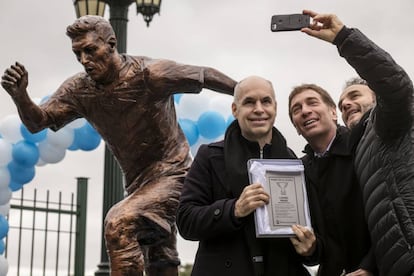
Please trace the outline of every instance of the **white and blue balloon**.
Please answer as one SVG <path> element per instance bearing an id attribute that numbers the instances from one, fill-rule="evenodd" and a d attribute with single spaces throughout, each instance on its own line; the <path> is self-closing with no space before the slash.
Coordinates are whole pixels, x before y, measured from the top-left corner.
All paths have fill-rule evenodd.
<path id="1" fill-rule="evenodd" d="M 9 212 L 12 192 L 20 190 L 23 186 L 32 181 L 35 176 L 35 167 L 59 162 L 63 160 L 67 150 L 73 151 L 78 150 L 91 151 L 97 148 L 101 142 L 101 138 L 94 128 L 84 119 L 77 119 L 56 132 L 46 129 L 34 134 L 29 132 L 16 114 L 11 114 L 0 120 L 0 276 L 7 276 L 8 266 L 7 261 L 4 257 L 5 245 L 4 240 L 9 230 L 9 225 L 6 217 Z M 234 119 L 231 113 L 231 108 L 232 97 L 208 91 L 203 91 L 199 94 L 175 94 L 174 99 L 179 123 L 191 147 L 191 151 L 194 156 L 200 145 L 218 140 L 222 138 L 227 127 Z"/>

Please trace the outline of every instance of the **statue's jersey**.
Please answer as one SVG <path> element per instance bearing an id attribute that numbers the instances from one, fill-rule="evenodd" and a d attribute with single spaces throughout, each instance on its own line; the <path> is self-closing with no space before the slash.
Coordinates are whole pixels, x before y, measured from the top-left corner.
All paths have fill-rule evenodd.
<path id="1" fill-rule="evenodd" d="M 120 71 L 119 80 L 108 85 L 98 84 L 85 73 L 80 73 L 68 79 L 49 100 L 42 105 L 46 113 L 52 129 L 57 130 L 75 119 L 83 117 L 89 121 L 99 133 L 119 163 L 126 179 L 126 190 L 130 193 L 140 186 L 164 176 L 181 175 L 189 168 L 189 147 L 184 135 L 178 125 L 173 96 L 174 93 L 197 93 L 201 91 L 203 84 L 203 71 L 199 67 L 179 64 L 172 61 L 151 59 L 146 57 L 134 57 L 127 55 L 122 55 L 124 63 Z"/>

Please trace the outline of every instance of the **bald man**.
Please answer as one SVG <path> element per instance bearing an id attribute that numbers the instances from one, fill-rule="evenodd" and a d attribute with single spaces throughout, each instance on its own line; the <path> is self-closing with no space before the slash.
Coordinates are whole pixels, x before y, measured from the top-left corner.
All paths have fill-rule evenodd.
<path id="1" fill-rule="evenodd" d="M 285 138 L 274 126 L 277 110 L 277 104 L 273 87 L 269 81 L 257 76 L 250 76 L 238 83 L 235 88 L 232 112 L 236 119 L 228 128 L 223 141 L 201 146 L 185 180 L 177 215 L 177 224 L 182 237 L 200 242 L 193 269 L 192 276 L 231 275 L 245 276 L 260 275 L 271 276 L 278 275 L 288 276 L 299 275 L 309 275 L 307 271 L 301 264 L 303 257 L 312 254 L 315 248 L 315 237 L 311 231 L 301 226 L 293 226 L 296 237 L 291 239 L 287 238 L 256 238 L 253 212 L 269 202 L 269 196 L 258 182 L 249 186 L 247 160 L 254 158 L 275 158 L 292 159 L 296 156 L 287 146 Z"/>

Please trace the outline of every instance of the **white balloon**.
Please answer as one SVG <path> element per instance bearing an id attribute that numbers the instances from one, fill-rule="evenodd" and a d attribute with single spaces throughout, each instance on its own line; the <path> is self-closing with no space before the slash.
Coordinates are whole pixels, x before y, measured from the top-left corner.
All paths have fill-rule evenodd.
<path id="1" fill-rule="evenodd" d="M 205 138 L 205 137 L 200 136 L 196 143 L 195 144 L 191 146 L 190 150 L 193 157 L 195 157 L 199 148 L 202 144 L 209 144 L 215 141 L 218 141 L 223 139 L 224 137 L 224 135 L 222 135 L 213 140 Z"/>
<path id="2" fill-rule="evenodd" d="M 40 158 L 39 157 L 37 164 L 36 162 L 36 166 L 42 167 L 40 166 L 45 166 L 47 163 Z"/>
<path id="3" fill-rule="evenodd" d="M 215 111 L 219 113 L 227 120 L 227 119 L 232 113 L 231 106 L 233 101 L 233 97 L 232 96 L 216 93 L 216 95 L 209 101 L 208 110 L 211 111 Z"/>
<path id="4" fill-rule="evenodd" d="M 31 99 L 36 105 L 40 105 L 40 104 L 42 100 L 43 99 L 39 97 L 35 97 Z"/>
<path id="5" fill-rule="evenodd" d="M 9 142 L 14 143 L 23 139 L 20 129 L 22 123 L 18 115 L 14 114 L 4 117 L 0 122 L 0 132 L 4 139 Z"/>
<path id="6" fill-rule="evenodd" d="M 78 118 L 80 119 L 77 119 L 71 122 L 64 127 L 67 127 L 72 129 L 79 128 L 85 125 L 87 121 L 83 118 Z"/>
<path id="7" fill-rule="evenodd" d="M 0 138 L 0 166 L 3 166 L 9 163 L 12 159 L 12 144 L 4 139 Z"/>
<path id="8" fill-rule="evenodd" d="M 58 147 L 52 144 L 51 144 L 47 141 L 43 141 L 38 144 L 40 158 L 45 162 L 48 163 L 56 163 L 60 161 L 64 158 L 66 153 L 66 149 L 64 148 Z"/>
<path id="9" fill-rule="evenodd" d="M 9 214 L 10 208 L 10 202 L 7 203 L 2 205 L 0 205 L 0 215 L 7 216 Z"/>
<path id="10" fill-rule="evenodd" d="M 74 138 L 74 130 L 69 128 L 65 127 L 61 129 L 55 132 L 55 131 L 48 129 L 47 132 L 46 140 L 51 144 L 58 147 L 66 149 L 67 148 L 71 145 L 72 145 Z"/>
<path id="11" fill-rule="evenodd" d="M 0 276 L 7 276 L 8 270 L 8 263 L 4 256 L 2 255 L 0 255 Z"/>
<path id="12" fill-rule="evenodd" d="M 10 200 L 12 196 L 12 192 L 9 187 L 7 187 L 0 190 L 0 205 L 2 205 L 7 204 Z"/>
<path id="13" fill-rule="evenodd" d="M 210 99 L 214 97 L 214 92 L 208 91 L 203 91 L 198 94 L 184 94 L 181 98 L 179 102 L 176 107 L 178 117 L 181 119 L 189 119 L 195 121 L 197 121 L 200 115 L 204 112 L 208 110 L 208 104 Z"/>
<path id="14" fill-rule="evenodd" d="M 10 173 L 7 167 L 0 167 L 0 192 L 4 187 L 4 189 L 7 188 L 10 182 Z"/>

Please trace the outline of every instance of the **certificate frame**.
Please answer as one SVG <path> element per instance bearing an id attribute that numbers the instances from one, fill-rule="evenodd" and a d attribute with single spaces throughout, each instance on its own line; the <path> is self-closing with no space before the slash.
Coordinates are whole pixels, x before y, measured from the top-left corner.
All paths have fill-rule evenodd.
<path id="1" fill-rule="evenodd" d="M 250 159 L 248 162 L 249 178 L 250 184 L 259 182 L 270 196 L 269 204 L 255 210 L 254 217 L 255 217 L 256 237 L 260 238 L 273 237 L 288 237 L 295 236 L 291 228 L 292 225 L 299 224 L 311 229 L 311 224 L 304 172 L 304 167 L 301 159 Z"/>

